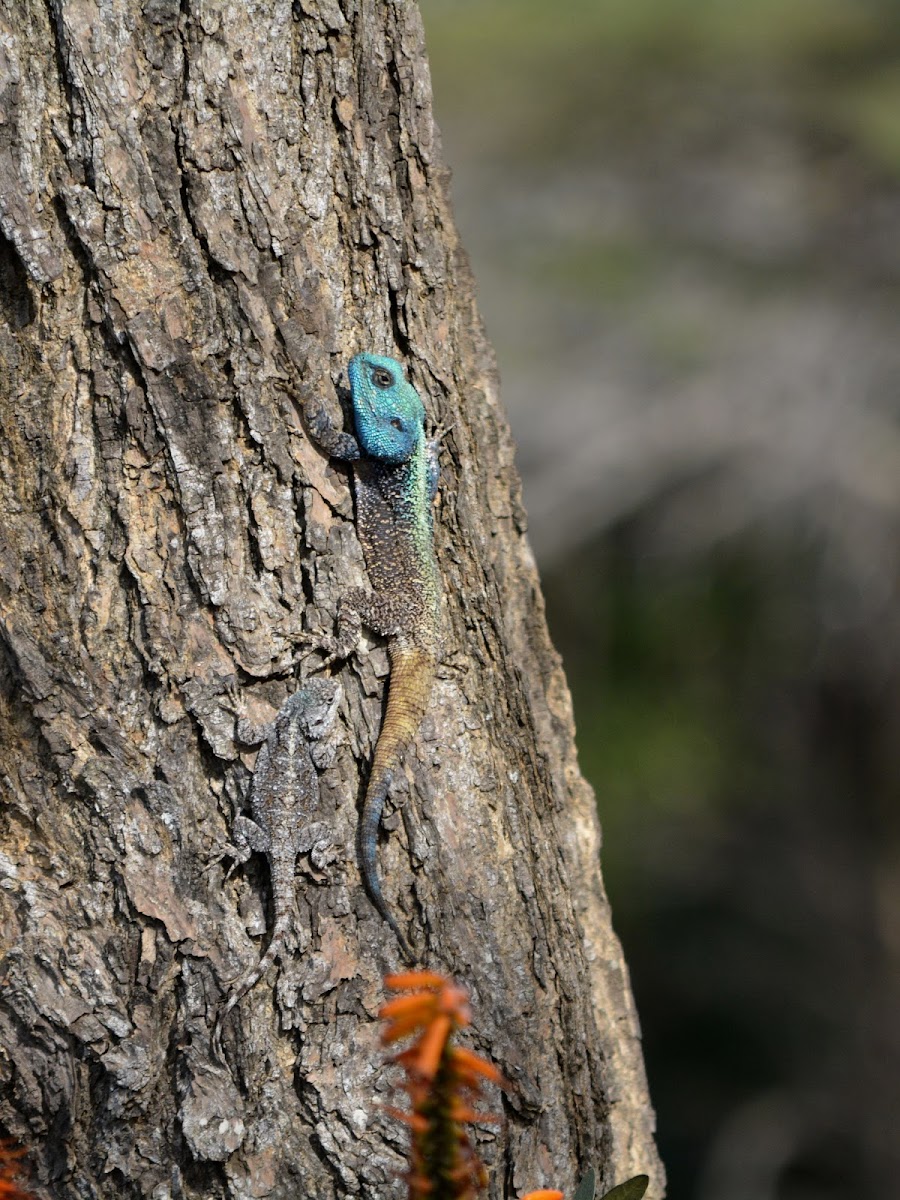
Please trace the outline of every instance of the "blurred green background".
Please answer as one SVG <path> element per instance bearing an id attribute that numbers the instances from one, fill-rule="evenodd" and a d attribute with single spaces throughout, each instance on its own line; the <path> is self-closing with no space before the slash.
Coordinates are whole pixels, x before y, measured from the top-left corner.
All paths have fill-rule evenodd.
<path id="1" fill-rule="evenodd" d="M 900 668 L 898 537 L 900 512 L 900 6 L 867 0 L 422 0 L 435 96 L 458 222 L 478 280 L 482 312 L 497 350 L 553 632 L 573 686 L 581 764 L 595 787 L 604 834 L 603 873 L 634 980 L 663 1155 L 674 1200 L 879 1200 L 900 1194 Z"/>

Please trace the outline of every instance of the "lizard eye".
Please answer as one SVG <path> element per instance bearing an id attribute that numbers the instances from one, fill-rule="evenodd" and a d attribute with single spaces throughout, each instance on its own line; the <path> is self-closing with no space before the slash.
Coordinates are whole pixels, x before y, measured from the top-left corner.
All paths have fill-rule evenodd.
<path id="1" fill-rule="evenodd" d="M 396 417 L 391 419 L 390 423 L 392 427 L 401 431 L 405 428 L 403 422 L 400 418 Z"/>
<path id="2" fill-rule="evenodd" d="M 391 373 L 385 368 L 378 367 L 373 370 L 372 375 L 372 380 L 377 387 L 384 390 L 391 388 L 395 382 Z"/>

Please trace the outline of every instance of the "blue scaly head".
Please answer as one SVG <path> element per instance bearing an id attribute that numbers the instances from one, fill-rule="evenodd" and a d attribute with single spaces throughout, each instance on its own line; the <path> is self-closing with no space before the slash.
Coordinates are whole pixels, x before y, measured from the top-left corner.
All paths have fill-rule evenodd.
<path id="1" fill-rule="evenodd" d="M 362 449 L 367 456 L 390 465 L 398 465 L 411 460 L 424 438 L 424 407 L 416 391 L 406 379 L 401 365 L 390 357 L 361 353 L 351 359 L 348 368 L 357 437 Z"/>

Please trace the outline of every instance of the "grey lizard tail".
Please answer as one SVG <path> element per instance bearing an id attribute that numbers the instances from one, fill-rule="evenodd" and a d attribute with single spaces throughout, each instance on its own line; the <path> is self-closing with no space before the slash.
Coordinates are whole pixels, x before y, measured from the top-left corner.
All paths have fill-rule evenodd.
<path id="1" fill-rule="evenodd" d="M 251 968 L 240 977 L 233 987 L 228 999 L 218 1012 L 213 1029 L 211 1043 L 214 1055 L 220 1062 L 224 1061 L 221 1045 L 221 1036 L 225 1021 L 238 1002 L 264 977 L 281 952 L 290 920 L 290 907 L 286 903 L 278 911 L 268 947 L 255 967 Z M 278 897 L 276 892 L 275 901 L 278 909 Z"/>
<path id="2" fill-rule="evenodd" d="M 394 644 L 390 647 L 391 671 L 385 717 L 375 752 L 358 831 L 358 846 L 363 882 L 375 907 L 397 937 L 403 956 L 407 962 L 415 962 L 415 956 L 392 915 L 383 896 L 377 866 L 377 836 L 386 797 L 394 774 L 426 711 L 432 684 L 435 662 L 434 656 L 418 648 Z"/>

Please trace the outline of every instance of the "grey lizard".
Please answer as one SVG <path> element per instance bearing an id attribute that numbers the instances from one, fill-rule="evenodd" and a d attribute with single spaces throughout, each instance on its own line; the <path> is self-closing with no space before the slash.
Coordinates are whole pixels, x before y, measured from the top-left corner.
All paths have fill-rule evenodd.
<path id="1" fill-rule="evenodd" d="M 286 700 L 277 714 L 258 753 L 250 790 L 251 818 L 240 815 L 235 819 L 232 834 L 234 845 L 227 848 L 238 864 L 246 861 L 253 850 L 267 855 L 270 863 L 274 920 L 269 945 L 260 960 L 237 980 L 216 1019 L 211 1040 L 214 1053 L 221 1059 L 221 1035 L 224 1021 L 241 998 L 264 976 L 281 952 L 295 899 L 295 870 L 297 855 L 311 850 L 316 840 L 316 827 L 310 821 L 318 806 L 319 785 L 316 767 L 327 765 L 328 755 L 322 741 L 332 725 L 343 691 L 334 679 L 317 679 L 309 680 Z"/>

